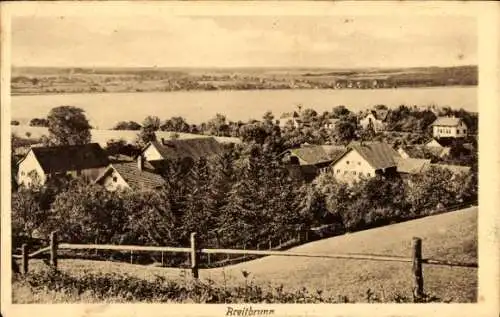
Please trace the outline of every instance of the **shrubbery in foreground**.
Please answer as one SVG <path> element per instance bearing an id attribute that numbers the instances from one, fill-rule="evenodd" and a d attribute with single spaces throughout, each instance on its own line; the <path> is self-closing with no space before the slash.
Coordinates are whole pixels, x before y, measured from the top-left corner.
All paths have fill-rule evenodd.
<path id="1" fill-rule="evenodd" d="M 83 276 L 75 277 L 54 269 L 31 272 L 25 276 L 17 274 L 13 278 L 14 302 L 22 303 L 26 301 L 37 302 L 43 293 L 52 293 L 54 297 L 62 298 L 66 301 L 77 302 L 96 301 L 117 302 L 167 302 L 190 303 L 347 303 L 351 302 L 347 296 L 324 296 L 322 291 L 311 292 L 304 288 L 294 291 L 284 290 L 282 286 L 272 287 L 263 287 L 248 281 L 242 286 L 225 286 L 217 285 L 212 281 L 205 282 L 197 281 L 191 281 L 183 283 L 169 281 L 162 277 L 156 276 L 154 281 L 149 281 L 129 276 L 125 276 L 114 273 L 100 274 L 87 273 Z M 389 298 L 385 298 L 385 302 L 413 302 L 413 299 L 403 295 L 396 294 Z M 31 291 L 32 298 L 26 298 L 16 299 L 16 289 L 27 288 Z M 382 300 L 371 291 L 367 289 L 365 302 L 382 302 Z M 419 302 L 437 302 L 441 300 L 431 296 L 427 296 Z M 46 297 L 50 301 L 54 300 L 50 297 Z"/>

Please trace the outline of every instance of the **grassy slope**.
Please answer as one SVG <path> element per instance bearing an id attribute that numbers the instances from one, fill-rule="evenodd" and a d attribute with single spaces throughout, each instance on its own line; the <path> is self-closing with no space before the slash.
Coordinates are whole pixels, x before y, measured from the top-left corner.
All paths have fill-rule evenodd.
<path id="1" fill-rule="evenodd" d="M 294 289 L 302 286 L 313 289 L 321 289 L 330 294 L 346 295 L 352 300 L 364 300 L 366 290 L 370 288 L 375 294 L 388 296 L 394 293 L 411 295 L 411 263 L 382 262 L 353 260 L 288 257 L 278 257 L 272 256 L 223 268 L 200 270 L 200 277 L 229 285 L 243 283 L 242 270 L 248 271 L 258 284 L 283 284 L 286 289 Z M 468 262 L 477 262 L 477 207 L 463 210 L 337 237 L 311 243 L 292 249 L 301 252 L 338 253 L 342 252 L 410 256 L 411 237 L 416 236 L 423 238 L 423 253 L 426 258 L 444 259 Z M 470 302 L 476 300 L 477 277 L 477 269 L 440 267 L 425 265 L 424 270 L 425 290 L 443 300 Z M 148 279 L 158 274 L 181 280 L 190 273 L 179 269 L 166 269 L 119 263 L 71 260 L 61 260 L 60 269 L 71 274 L 85 274 L 85 271 L 100 272 L 118 272 Z M 33 261 L 33 268 L 39 267 L 42 263 Z"/>

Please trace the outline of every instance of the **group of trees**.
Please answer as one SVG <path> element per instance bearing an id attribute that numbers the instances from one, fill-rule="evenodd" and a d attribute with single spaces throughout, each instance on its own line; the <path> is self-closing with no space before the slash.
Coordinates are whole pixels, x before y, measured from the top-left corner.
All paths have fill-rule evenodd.
<path id="1" fill-rule="evenodd" d="M 332 170 L 320 175 L 312 184 L 310 197 L 314 200 L 311 204 L 319 207 L 314 214 L 320 215 L 318 223 L 322 223 L 321 217 L 328 217 L 339 222 L 345 231 L 354 231 L 434 214 L 459 203 L 477 202 L 477 174 L 473 173 L 467 174 L 453 174 L 449 170 L 434 167 L 423 173 L 412 175 L 406 180 L 397 175 L 387 178 L 381 176 L 365 179 L 349 184 L 337 181 Z"/>

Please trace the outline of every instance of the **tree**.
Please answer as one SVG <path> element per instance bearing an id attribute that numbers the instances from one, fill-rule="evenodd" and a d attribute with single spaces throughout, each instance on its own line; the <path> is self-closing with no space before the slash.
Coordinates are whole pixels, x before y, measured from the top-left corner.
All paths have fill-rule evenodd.
<path id="1" fill-rule="evenodd" d="M 207 128 L 210 134 L 218 136 L 228 136 L 229 134 L 229 126 L 226 121 L 226 117 L 224 115 L 217 113 L 215 117 L 211 119 L 207 122 Z"/>
<path id="2" fill-rule="evenodd" d="M 57 145 L 67 145 L 86 144 L 91 141 L 91 135 L 90 130 L 91 128 L 83 110 L 79 108 L 71 106 L 61 106 L 52 109 L 47 117 L 48 123 L 49 137 L 52 142 Z"/>
<path id="3" fill-rule="evenodd" d="M 47 119 L 43 118 L 34 118 L 30 120 L 29 125 L 31 126 L 44 127 L 48 127 L 49 125 L 49 123 Z"/>
<path id="4" fill-rule="evenodd" d="M 149 116 L 144 119 L 139 135 L 139 143 L 143 145 L 146 144 L 151 141 L 155 141 L 156 140 L 156 136 L 155 132 L 159 130 L 160 126 L 160 119 L 156 116 Z"/>
<path id="5" fill-rule="evenodd" d="M 337 122 L 336 121 L 334 132 L 334 137 L 337 143 L 340 143 L 347 144 L 355 138 L 356 134 L 356 124 L 351 121 L 351 120 L 342 119 Z"/>
<path id="6" fill-rule="evenodd" d="M 177 116 L 179 117 L 173 117 L 169 119 L 165 120 L 165 122 L 159 128 L 163 131 L 184 132 L 190 132 L 191 128 L 190 126 L 183 117 Z"/>
<path id="7" fill-rule="evenodd" d="M 128 156 L 132 157 L 140 153 L 140 149 L 132 144 L 128 144 L 125 140 L 121 139 L 117 140 L 112 139 L 107 142 L 105 149 L 106 153 L 110 156 L 119 155 L 119 154 Z"/>
<path id="8" fill-rule="evenodd" d="M 139 130 L 141 129 L 141 125 L 134 121 L 120 121 L 111 129 L 114 130 Z"/>
<path id="9" fill-rule="evenodd" d="M 351 114 L 350 110 L 348 110 L 344 105 L 341 105 L 334 107 L 332 111 L 332 117 L 335 118 L 339 119 L 343 117 L 347 116 Z"/>
<path id="10" fill-rule="evenodd" d="M 118 242 L 120 237 L 127 231 L 125 227 L 127 220 L 123 205 L 126 200 L 117 192 L 110 192 L 97 185 L 90 186 L 81 182 L 76 182 L 71 185 L 69 189 L 59 194 L 52 204 L 51 209 L 52 213 L 47 230 L 57 229 L 60 233 L 62 239 L 69 242 L 88 243 L 100 243 Z M 133 212 L 139 212 L 137 209 Z"/>
<path id="11" fill-rule="evenodd" d="M 267 111 L 263 116 L 263 119 L 265 123 L 269 124 L 273 124 L 274 115 L 273 115 L 271 111 Z"/>

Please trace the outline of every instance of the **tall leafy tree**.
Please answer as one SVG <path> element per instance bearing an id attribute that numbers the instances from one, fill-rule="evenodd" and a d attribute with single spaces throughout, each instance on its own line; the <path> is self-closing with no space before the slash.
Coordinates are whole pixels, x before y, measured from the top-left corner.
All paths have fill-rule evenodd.
<path id="1" fill-rule="evenodd" d="M 144 119 L 144 120 L 138 136 L 139 138 L 139 143 L 143 145 L 146 144 L 151 141 L 155 141 L 156 140 L 156 136 L 155 132 L 159 130 L 160 126 L 160 119 L 156 116 L 149 116 Z"/>
<path id="2" fill-rule="evenodd" d="M 87 119 L 83 110 L 79 108 L 71 106 L 61 106 L 52 109 L 47 116 L 49 136 L 51 142 L 57 145 L 68 145 L 85 144 L 91 142 L 91 133 L 90 131 L 91 127 Z"/>

